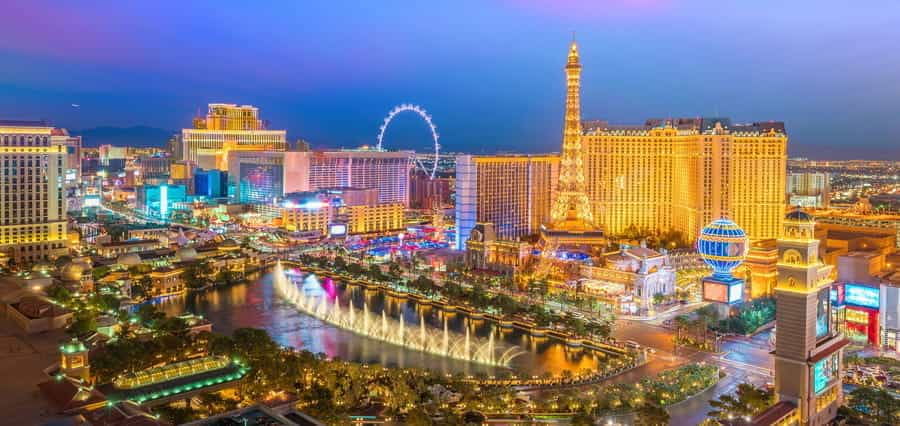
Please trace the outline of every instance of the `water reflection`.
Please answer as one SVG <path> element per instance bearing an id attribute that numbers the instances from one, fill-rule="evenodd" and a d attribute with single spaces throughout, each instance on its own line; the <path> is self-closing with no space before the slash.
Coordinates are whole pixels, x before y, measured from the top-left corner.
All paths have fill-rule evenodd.
<path id="1" fill-rule="evenodd" d="M 427 368 L 444 373 L 495 374 L 508 369 L 451 359 L 404 348 L 365 337 L 337 327 L 300 312 L 288 302 L 280 298 L 274 289 L 271 275 L 266 275 L 252 283 L 216 288 L 206 292 L 165 299 L 159 302 L 160 308 L 169 315 L 177 315 L 186 311 L 202 315 L 213 322 L 215 332 L 230 333 L 237 328 L 250 327 L 265 329 L 280 344 L 356 362 L 393 366 Z M 512 361 L 511 368 L 520 374 L 539 375 L 549 372 L 556 374 L 568 369 L 574 373 L 582 369 L 593 369 L 610 355 L 590 350 L 570 350 L 561 341 L 545 337 L 533 337 L 521 330 L 501 328 L 490 321 L 469 319 L 465 314 L 445 312 L 427 305 L 419 305 L 410 300 L 393 298 L 382 293 L 326 279 L 318 280 L 304 277 L 306 284 L 317 282 L 325 294 L 338 299 L 343 306 L 349 306 L 351 299 L 356 307 L 366 303 L 372 312 L 386 311 L 390 317 L 397 319 L 402 315 L 405 323 L 418 325 L 422 317 L 428 327 L 442 328 L 445 321 L 452 332 L 464 334 L 467 327 L 472 335 L 485 338 L 494 332 L 494 338 L 508 345 L 516 345 L 527 351 Z"/>

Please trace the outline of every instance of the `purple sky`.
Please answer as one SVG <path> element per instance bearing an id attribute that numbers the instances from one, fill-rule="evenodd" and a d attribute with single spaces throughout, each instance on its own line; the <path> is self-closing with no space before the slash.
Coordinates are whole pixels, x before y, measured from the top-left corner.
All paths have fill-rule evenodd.
<path id="1" fill-rule="evenodd" d="M 737 121 L 784 120 L 791 136 L 791 153 L 820 158 L 900 158 L 900 28 L 900 2 L 883 0 L 861 2 L 756 0 L 752 2 L 648 0 L 586 1 L 563 0 L 447 1 L 214 1 L 75 1 L 7 0 L 0 4 L 0 118 L 45 119 L 69 128 L 144 125 L 169 129 L 182 128 L 208 101 L 256 104 L 274 128 L 287 128 L 292 139 L 302 137 L 319 146 L 350 146 L 373 141 L 383 116 L 397 103 L 419 103 L 432 113 L 447 150 L 485 152 L 501 150 L 548 151 L 559 148 L 564 96 L 563 66 L 568 41 L 576 30 L 584 62 L 583 107 L 585 118 L 604 118 L 617 123 L 642 123 L 648 117 L 726 115 Z M 426 128 L 412 116 L 400 116 L 385 138 L 389 146 L 420 149 L 426 146 Z"/>

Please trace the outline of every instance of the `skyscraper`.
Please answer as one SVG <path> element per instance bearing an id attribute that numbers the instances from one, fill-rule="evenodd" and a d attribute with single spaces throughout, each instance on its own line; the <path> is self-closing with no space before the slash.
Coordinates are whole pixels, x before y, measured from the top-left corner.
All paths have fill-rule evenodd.
<path id="1" fill-rule="evenodd" d="M 463 249 L 471 231 L 477 223 L 493 223 L 498 240 L 514 240 L 520 237 L 539 232 L 541 224 L 550 221 L 551 202 L 554 196 L 559 170 L 559 158 L 555 156 L 482 156 L 462 155 L 456 157 L 456 220 L 457 232 L 456 249 Z"/>
<path id="2" fill-rule="evenodd" d="M 66 204 L 63 195 L 63 185 L 66 149 L 59 139 L 52 138 L 54 128 L 43 122 L 23 121 L 0 121 L 0 159 L 2 163 L 0 189 L 0 250 L 16 261 L 35 261 L 59 256 L 66 253 Z"/>
<path id="3" fill-rule="evenodd" d="M 605 126 L 588 129 L 585 136 L 588 191 L 596 217 L 609 234 L 616 235 L 631 227 L 653 231 L 672 229 L 681 231 L 687 236 L 696 236 L 704 224 L 721 217 L 727 217 L 740 225 L 752 239 L 778 238 L 785 205 L 784 194 L 787 138 L 781 123 L 773 122 L 733 125 L 728 118 L 698 118 L 692 119 L 651 120 L 640 126 Z"/>
<path id="4" fill-rule="evenodd" d="M 620 235 L 629 228 L 650 231 L 674 229 L 689 237 L 698 235 L 703 225 L 721 217 L 727 217 L 742 227 L 751 239 L 778 238 L 785 205 L 784 195 L 788 139 L 782 122 L 760 122 L 749 124 L 732 124 L 729 118 L 648 119 L 642 126 L 619 126 L 596 120 L 584 122 L 579 145 L 583 159 L 570 154 L 568 164 L 577 166 L 583 160 L 584 190 L 589 198 L 594 222 L 609 235 Z M 577 94 L 580 65 L 571 70 L 573 59 L 577 62 L 577 51 L 570 49 L 567 75 L 569 79 L 567 105 L 567 138 L 574 139 L 574 124 L 568 118 L 575 109 L 572 100 Z M 574 186 L 580 182 L 576 175 L 564 179 Z"/>
<path id="5" fill-rule="evenodd" d="M 259 118 L 258 108 L 249 105 L 221 104 L 209 104 L 206 118 L 195 118 L 192 129 L 183 129 L 181 137 L 183 158 L 204 169 L 228 170 L 228 153 L 232 151 L 285 151 L 287 146 L 285 130 L 267 130 L 267 123 Z"/>

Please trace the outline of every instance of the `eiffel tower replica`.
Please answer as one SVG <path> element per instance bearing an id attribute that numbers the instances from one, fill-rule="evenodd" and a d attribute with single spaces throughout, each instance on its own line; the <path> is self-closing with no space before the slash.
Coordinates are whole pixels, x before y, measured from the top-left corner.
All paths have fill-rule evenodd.
<path id="1" fill-rule="evenodd" d="M 563 249 L 580 251 L 590 254 L 596 249 L 607 246 L 607 241 L 601 228 L 595 224 L 589 199 L 586 192 L 582 139 L 582 127 L 580 109 L 580 80 L 582 67 L 580 63 L 577 43 L 573 40 L 570 46 L 565 70 L 567 81 L 567 90 L 564 132 L 556 197 L 551 208 L 551 221 L 541 227 L 544 257 L 554 257 L 557 250 Z"/>

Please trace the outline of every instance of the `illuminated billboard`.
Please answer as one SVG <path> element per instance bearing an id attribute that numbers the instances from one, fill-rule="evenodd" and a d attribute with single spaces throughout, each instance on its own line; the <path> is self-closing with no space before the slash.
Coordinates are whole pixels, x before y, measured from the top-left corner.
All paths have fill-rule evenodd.
<path id="1" fill-rule="evenodd" d="M 100 197 L 96 195 L 94 195 L 84 196 L 83 207 L 99 207 L 100 205 Z"/>
<path id="2" fill-rule="evenodd" d="M 727 303 L 728 299 L 728 289 L 725 284 L 709 281 L 704 281 L 703 290 L 703 299 L 706 301 L 710 301 L 722 303 Z"/>
<path id="3" fill-rule="evenodd" d="M 741 300 L 743 295 L 743 283 L 738 283 L 730 286 L 728 291 L 729 295 L 728 299 L 728 303 L 733 303 L 737 302 Z"/>
<path id="4" fill-rule="evenodd" d="M 240 194 L 239 201 L 242 203 L 251 203 L 266 204 L 270 202 L 275 198 L 283 196 L 283 166 L 277 165 L 241 163 L 239 170 Z"/>
<path id="5" fill-rule="evenodd" d="M 334 237 L 335 236 L 342 236 L 346 235 L 347 231 L 347 229 L 346 224 L 331 224 L 329 227 L 329 235 Z"/>
<path id="6" fill-rule="evenodd" d="M 703 279 L 703 300 L 729 304 L 742 301 L 743 296 L 743 280 L 733 280 L 729 282 L 725 282 L 710 278 Z"/>
<path id="7" fill-rule="evenodd" d="M 848 283 L 844 285 L 844 300 L 846 304 L 875 309 L 880 309 L 880 293 L 879 288 L 856 284 Z"/>
<path id="8" fill-rule="evenodd" d="M 819 339 L 828 335 L 830 331 L 830 325 L 831 315 L 830 302 L 831 290 L 827 288 L 822 290 L 817 294 L 816 317 L 816 338 Z"/>
<path id="9" fill-rule="evenodd" d="M 821 393 L 836 376 L 839 370 L 838 359 L 838 354 L 835 353 L 815 363 L 813 369 L 814 391 L 817 394 Z"/>

